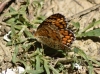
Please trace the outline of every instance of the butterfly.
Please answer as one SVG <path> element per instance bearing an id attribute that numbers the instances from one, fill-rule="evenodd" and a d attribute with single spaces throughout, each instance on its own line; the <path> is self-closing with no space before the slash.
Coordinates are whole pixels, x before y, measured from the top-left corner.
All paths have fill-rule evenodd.
<path id="1" fill-rule="evenodd" d="M 56 49 L 69 49 L 70 46 L 75 39 L 75 35 L 74 34 L 71 30 L 67 29 L 67 27 L 68 23 L 67 23 L 65 18 L 64 15 L 60 14 L 61 13 L 57 13 L 55 14 L 54 14 L 50 16 L 46 19 L 38 26 L 37 30 L 34 34 L 35 39 L 39 42 L 45 45 L 46 45 L 51 48 Z"/>

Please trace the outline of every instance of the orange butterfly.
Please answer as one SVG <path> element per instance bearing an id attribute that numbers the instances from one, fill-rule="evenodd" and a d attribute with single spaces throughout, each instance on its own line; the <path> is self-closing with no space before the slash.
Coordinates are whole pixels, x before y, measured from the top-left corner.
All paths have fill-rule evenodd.
<path id="1" fill-rule="evenodd" d="M 65 21 L 65 17 L 61 14 L 57 13 L 58 14 L 54 14 L 50 16 L 41 23 L 37 29 L 37 30 L 34 35 L 34 36 L 37 40 L 38 41 L 45 45 L 47 45 L 49 47 L 56 49 L 68 49 L 72 43 L 75 39 L 75 36 L 71 30 L 67 29 L 67 27 L 68 23 Z"/>

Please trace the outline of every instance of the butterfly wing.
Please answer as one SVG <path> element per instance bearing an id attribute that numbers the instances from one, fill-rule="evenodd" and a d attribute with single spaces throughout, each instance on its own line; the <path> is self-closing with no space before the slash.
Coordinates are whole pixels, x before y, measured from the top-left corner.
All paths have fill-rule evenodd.
<path id="1" fill-rule="evenodd" d="M 47 25 L 54 25 L 58 28 L 61 29 L 65 29 L 67 27 L 67 23 L 64 16 L 62 14 L 56 13 L 58 14 L 54 14 L 50 16 L 41 23 L 37 29 L 38 31 L 38 29 Z"/>
<path id="2" fill-rule="evenodd" d="M 38 28 L 37 29 L 37 30 L 34 35 L 37 40 L 38 41 L 52 48 L 57 49 L 66 49 L 67 48 L 68 50 L 68 45 L 69 47 L 72 42 L 74 38 L 74 37 L 73 33 L 69 30 L 66 29 L 67 25 L 66 20 L 65 22 L 65 17 L 63 15 L 59 14 L 54 14 L 52 15 L 42 22 Z"/>

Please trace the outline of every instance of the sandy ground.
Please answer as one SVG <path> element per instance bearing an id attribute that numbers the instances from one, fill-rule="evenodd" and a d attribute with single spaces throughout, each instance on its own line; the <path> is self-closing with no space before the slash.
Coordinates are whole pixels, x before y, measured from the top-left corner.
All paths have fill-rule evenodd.
<path id="1" fill-rule="evenodd" d="M 65 15 L 66 18 L 69 18 L 74 15 L 74 17 L 77 13 L 81 13 L 83 10 L 85 13 L 85 10 L 91 8 L 100 3 L 100 0 L 45 0 L 44 3 L 44 4 L 41 14 L 40 12 L 40 10 L 38 14 L 46 15 L 45 16 L 47 17 L 55 13 L 60 13 L 64 15 Z M 100 61 L 100 57 L 99 59 L 100 53 L 100 39 L 98 36 L 98 39 L 96 41 L 90 38 L 84 39 L 76 39 L 73 44 L 72 46 L 75 46 L 81 48 L 85 53 L 86 51 L 86 54 L 95 59 Z M 5 26 L 4 24 L 0 24 L 1 25 L 0 28 L 1 33 L 0 42 L 0 68 L 4 70 L 5 68 L 6 70 L 6 66 L 9 67 L 13 66 L 12 65 L 10 62 L 12 58 L 12 52 L 13 54 L 12 50 L 13 51 L 12 47 L 8 47 L 6 46 L 7 42 L 3 40 L 3 36 L 2 33 L 4 32 Z M 99 20 L 100 18 L 100 7 L 98 7 L 98 10 L 91 11 L 80 17 L 78 17 L 78 16 L 72 19 L 71 21 L 78 22 L 80 23 L 80 30 L 84 29 L 88 24 L 89 26 L 89 22 L 90 24 L 94 18 L 97 20 Z M 12 6 L 14 5 L 16 8 L 17 10 L 18 5 L 13 4 L 10 5 Z M 0 21 L 1 23 L 3 19 L 2 18 L 2 14 L 0 17 Z M 9 8 L 6 9 L 2 12 L 4 12 L 3 15 L 6 11 L 7 13 L 7 11 Z M 7 33 L 10 29 L 7 26 L 6 31 L 7 29 Z M 99 26 L 95 26 L 95 28 L 100 28 L 100 24 Z M 30 21 L 34 18 L 30 17 L 31 19 Z M 99 73 L 97 72 L 99 74 L 100 74 L 100 71 Z"/>

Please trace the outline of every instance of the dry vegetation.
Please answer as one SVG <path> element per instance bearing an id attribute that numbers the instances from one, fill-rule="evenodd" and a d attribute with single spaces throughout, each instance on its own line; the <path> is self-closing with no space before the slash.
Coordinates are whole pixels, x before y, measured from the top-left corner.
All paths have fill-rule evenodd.
<path id="1" fill-rule="evenodd" d="M 100 58 L 100 1 L 98 0 L 14 0 L 16 1 L 11 0 L 7 0 L 5 1 L 1 0 L 0 7 L 0 55 L 0 68 L 2 73 L 2 70 L 6 70 L 8 68 L 14 68 L 18 66 L 21 66 L 25 68 L 25 70 L 24 74 L 72 74 L 100 74 L 100 62 L 99 64 Z M 39 24 L 47 17 L 55 13 L 59 13 L 64 15 L 67 19 L 69 23 L 69 27 L 71 27 L 75 33 L 76 39 L 72 45 L 71 51 L 69 52 L 65 52 L 61 50 L 56 50 L 46 47 L 48 46 L 43 46 L 35 40 L 34 39 L 34 32 Z M 12 34 L 8 35 L 11 40 L 12 41 L 7 41 L 3 39 L 4 35 L 8 33 L 10 30 Z M 75 63 L 79 64 L 79 68 L 75 70 Z"/>

